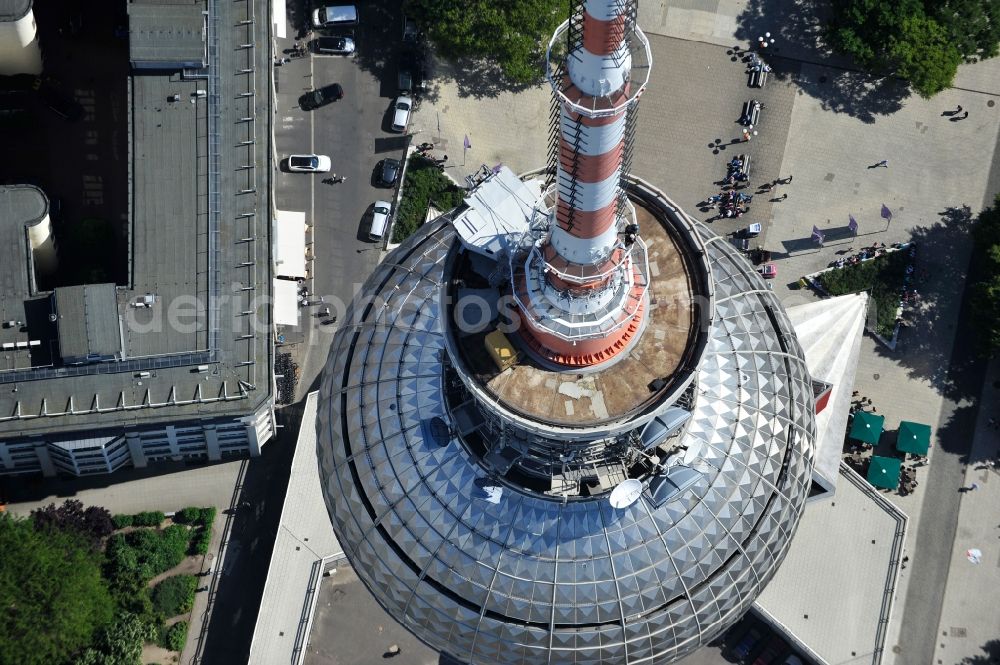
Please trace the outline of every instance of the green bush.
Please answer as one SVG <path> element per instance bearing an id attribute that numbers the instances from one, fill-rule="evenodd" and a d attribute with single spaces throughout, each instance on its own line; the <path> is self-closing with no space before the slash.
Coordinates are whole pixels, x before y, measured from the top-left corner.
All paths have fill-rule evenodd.
<path id="1" fill-rule="evenodd" d="M 189 550 L 191 554 L 200 555 L 205 555 L 208 551 L 211 538 L 211 527 L 204 527 L 197 532 L 191 540 L 191 542 Z"/>
<path id="2" fill-rule="evenodd" d="M 988 357 L 1000 354 L 1000 195 L 998 195 L 991 206 L 982 211 L 973 232 L 974 244 L 969 280 L 970 302 L 973 306 L 971 311 L 981 353 Z"/>
<path id="3" fill-rule="evenodd" d="M 113 526 L 117 529 L 120 529 L 132 526 L 133 524 L 133 516 L 128 514 L 119 514 L 112 517 Z"/>
<path id="4" fill-rule="evenodd" d="M 158 527 L 165 519 L 165 514 L 160 511 L 147 511 L 138 513 L 133 516 L 133 525 L 137 526 Z"/>
<path id="5" fill-rule="evenodd" d="M 202 526 L 211 527 L 212 524 L 216 516 L 217 512 L 215 507 L 208 507 L 203 509 L 202 507 L 199 521 Z"/>
<path id="6" fill-rule="evenodd" d="M 153 610 L 164 619 L 189 612 L 193 605 L 197 583 L 197 578 L 192 575 L 177 575 L 165 579 L 153 588 L 151 595 Z"/>
<path id="7" fill-rule="evenodd" d="M 182 651 L 186 642 L 188 629 L 188 623 L 185 621 L 180 621 L 161 632 L 158 644 L 162 647 L 172 651 Z"/>
<path id="8" fill-rule="evenodd" d="M 108 578 L 117 586 L 125 588 L 138 589 L 155 576 L 179 564 L 183 559 L 187 550 L 190 530 L 183 525 L 172 525 L 163 530 L 141 529 L 125 534 L 115 534 L 109 540 L 107 549 L 108 565 L 107 570 Z"/>
<path id="9" fill-rule="evenodd" d="M 201 509 L 196 507 L 186 507 L 175 514 L 172 520 L 176 523 L 189 524 L 196 524 L 200 519 L 201 513 Z"/>
<path id="10" fill-rule="evenodd" d="M 460 204 L 464 199 L 466 192 L 457 186 L 440 171 L 434 162 L 414 153 L 409 159 L 400 202 L 393 227 L 392 243 L 400 243 L 414 233 L 422 225 L 432 201 L 439 210 L 448 211 Z"/>
<path id="11" fill-rule="evenodd" d="M 895 326 L 896 314 L 899 304 L 906 268 L 909 264 L 909 251 L 904 249 L 899 251 L 889 253 L 875 259 L 822 273 L 818 279 L 824 290 L 831 296 L 835 296 L 869 290 L 876 312 L 876 332 L 885 337 L 891 337 Z"/>

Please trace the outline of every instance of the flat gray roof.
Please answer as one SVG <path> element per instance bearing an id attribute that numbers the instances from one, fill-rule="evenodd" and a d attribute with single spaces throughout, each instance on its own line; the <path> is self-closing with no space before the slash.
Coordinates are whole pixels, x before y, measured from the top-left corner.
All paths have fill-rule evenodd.
<path id="1" fill-rule="evenodd" d="M 116 286 L 112 283 L 55 288 L 54 296 L 60 354 L 63 360 L 69 362 L 74 359 L 85 360 L 89 355 L 105 358 L 119 356 L 122 350 L 120 328 L 116 296 Z"/>
<path id="2" fill-rule="evenodd" d="M 31 253 L 27 228 L 45 219 L 48 211 L 48 200 L 41 190 L 31 185 L 0 186 L 0 280 L 0 344 L 12 344 L 28 341 L 30 337 L 23 326 L 7 325 L 12 321 L 25 323 L 27 319 L 26 304 L 32 294 L 32 264 L 29 260 Z M 0 370 L 31 366 L 27 351 L 4 349 Z"/>
<path id="3" fill-rule="evenodd" d="M 795 642 L 821 663 L 880 663 L 885 649 L 886 627 L 892 610 L 907 523 L 907 516 L 843 463 L 835 497 L 807 504 L 784 561 L 754 605 L 768 619 L 794 637 Z"/>
<path id="4" fill-rule="evenodd" d="M 145 74 L 131 77 L 128 116 L 121 129 L 130 133 L 130 232 L 129 285 L 117 288 L 117 308 L 124 325 L 124 361 L 75 366 L 31 367 L 0 358 L 0 440 L 44 434 L 56 439 L 63 433 L 90 430 L 90 436 L 102 436 L 132 426 L 249 415 L 271 399 L 272 378 L 270 293 L 271 289 L 269 188 L 269 96 L 239 97 L 249 86 L 266 91 L 271 67 L 268 48 L 238 49 L 245 42 L 268 45 L 268 21 L 233 28 L 246 19 L 247 3 L 219 2 L 216 35 L 217 80 L 179 81 L 167 75 Z M 26 281 L 13 273 L 26 269 L 27 254 L 10 254 L 12 233 L 23 238 L 23 223 L 11 225 L 0 206 L 0 256 L 5 290 L 0 296 L 0 320 L 15 319 L 30 295 Z M 235 122 L 245 116 L 258 117 L 259 123 Z M 218 166 L 214 175 L 207 166 L 213 159 Z M 249 67 L 256 73 L 250 76 L 238 73 Z M 180 95 L 180 102 L 167 102 L 170 95 Z M 209 91 L 205 96 L 193 96 L 196 89 Z M 205 4 L 193 5 L 200 14 Z M 240 242 L 252 236 L 257 242 Z M 211 108 L 220 116 L 213 121 Z"/>
<path id="5" fill-rule="evenodd" d="M 27 14 L 32 9 L 32 0 L 0 0 L 0 21 L 14 21 L 18 20 Z"/>
<path id="6" fill-rule="evenodd" d="M 133 65 L 141 67 L 144 63 L 163 64 L 203 63 L 205 59 L 205 17 L 202 12 L 204 5 L 187 0 L 186 2 L 159 3 L 141 3 L 133 2 L 128 5 L 129 23 L 129 42 L 130 58 Z"/>
<path id="7" fill-rule="evenodd" d="M 0 265 L 5 267 L 0 272 L 0 319 L 6 321 L 12 318 L 23 318 L 23 309 L 18 311 L 21 307 L 21 302 L 30 292 L 31 281 L 29 265 L 27 261 L 30 252 L 26 232 L 26 226 L 36 223 L 46 215 L 48 208 L 48 202 L 43 192 L 37 187 L 26 185 L 0 186 Z"/>
<path id="8" fill-rule="evenodd" d="M 176 81 L 167 76 L 143 75 L 131 79 L 133 131 L 132 261 L 131 274 L 134 293 L 125 292 L 122 304 L 128 318 L 138 324 L 126 326 L 126 352 L 130 358 L 208 348 L 205 321 L 207 303 L 203 297 L 191 302 L 190 307 L 200 324 L 189 326 L 154 325 L 154 320 L 164 314 L 160 308 L 134 308 L 135 298 L 150 293 L 168 306 L 179 298 L 206 291 L 208 266 L 204 230 L 208 218 L 203 196 L 205 173 L 200 173 L 199 164 L 205 153 L 203 102 L 191 104 L 191 96 L 198 88 L 199 81 Z M 177 94 L 183 101 L 168 103 L 167 97 Z"/>

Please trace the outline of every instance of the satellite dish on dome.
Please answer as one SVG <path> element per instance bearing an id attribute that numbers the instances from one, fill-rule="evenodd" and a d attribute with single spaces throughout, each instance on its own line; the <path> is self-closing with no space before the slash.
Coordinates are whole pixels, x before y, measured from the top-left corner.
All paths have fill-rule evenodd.
<path id="1" fill-rule="evenodd" d="M 499 504 L 503 493 L 502 487 L 492 486 L 488 486 L 483 488 L 486 495 L 486 501 L 495 504 Z"/>
<path id="2" fill-rule="evenodd" d="M 624 509 L 636 502 L 643 490 L 643 483 L 637 479 L 627 479 L 616 486 L 612 491 L 609 497 L 609 501 L 612 507 L 616 509 Z"/>

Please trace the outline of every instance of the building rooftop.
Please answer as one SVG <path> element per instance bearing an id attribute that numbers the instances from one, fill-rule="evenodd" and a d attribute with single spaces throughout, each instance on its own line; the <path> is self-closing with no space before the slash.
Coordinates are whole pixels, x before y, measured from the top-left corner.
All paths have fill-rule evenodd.
<path id="1" fill-rule="evenodd" d="M 500 408 L 476 396 L 480 423 L 462 422 L 469 411 L 464 379 L 456 380 L 446 331 L 452 326 L 442 289 L 454 279 L 452 260 L 459 244 L 454 227 L 441 218 L 426 224 L 376 269 L 344 317 L 352 323 L 336 333 L 322 380 L 317 420 L 322 487 L 337 537 L 361 578 L 384 607 L 428 644 L 464 662 L 574 661 L 579 662 L 668 662 L 711 640 L 744 613 L 782 561 L 810 488 L 815 434 L 812 386 L 801 348 L 776 296 L 731 244 L 697 224 L 712 289 L 702 325 L 705 341 L 694 346 L 688 423 L 677 435 L 678 450 L 630 504 L 612 504 L 616 491 L 602 485 L 598 493 L 558 498 L 481 461 L 507 444 L 490 422 Z M 656 197 L 675 218 L 684 215 L 660 194 Z M 666 478 L 672 487 L 652 489 L 652 481 Z M 542 433 L 529 453 L 545 444 Z M 625 419 L 637 428 L 640 416 Z"/>
<path id="2" fill-rule="evenodd" d="M 31 185 L 0 185 L 0 264 L 3 268 L 0 272 L 0 340 L 3 350 L 0 366 L 0 374 L 3 370 L 32 367 L 30 349 L 17 346 L 43 336 L 33 329 L 34 335 L 29 335 L 28 323 L 34 316 L 36 302 L 45 298 L 35 297 L 34 264 L 29 259 L 32 255 L 29 229 L 47 227 L 48 200 L 41 190 Z"/>
<path id="3" fill-rule="evenodd" d="M 270 216 L 265 198 L 270 161 L 267 122 L 234 122 L 234 118 L 269 116 L 268 95 L 240 96 L 249 89 L 266 90 L 270 66 L 268 48 L 240 49 L 247 42 L 268 44 L 268 21 L 244 22 L 252 3 L 217 3 L 214 56 L 207 78 L 187 79 L 174 73 L 146 73 L 130 77 L 130 104 L 120 130 L 130 134 L 129 283 L 116 288 L 118 314 L 122 322 L 123 361 L 67 366 L 56 360 L 41 363 L 7 357 L 0 369 L 0 438 L 86 429 L 106 431 L 145 423 L 249 415 L 271 397 L 271 312 L 266 302 L 271 291 Z M 4 289 L 0 296 L 0 318 L 27 321 L 26 304 L 48 305 L 48 294 L 32 295 L 27 279 L 27 253 L 11 254 L 11 239 L 24 238 L 23 223 L 9 224 L 9 215 L 0 215 Z M 0 206 L 16 206 L 30 214 L 41 205 L 19 198 L 27 194 L 0 187 Z M 32 319 L 47 322 L 47 310 Z M 198 3 L 191 10 L 200 14 L 206 5 Z"/>
<path id="4" fill-rule="evenodd" d="M 893 605 L 908 517 L 846 465 L 842 465 L 835 498 L 808 503 L 782 567 L 754 604 L 767 618 L 792 636 L 794 641 L 822 663 L 880 663 L 885 649 L 886 628 Z"/>
<path id="5" fill-rule="evenodd" d="M 54 293 L 54 310 L 57 325 L 60 356 L 65 363 L 83 362 L 92 357 L 107 359 L 120 357 L 122 350 L 122 332 L 119 318 L 114 284 L 98 284 L 55 288 Z"/>
<path id="6" fill-rule="evenodd" d="M 650 255 L 650 290 L 655 296 L 645 330 L 632 348 L 612 365 L 596 371 L 570 372 L 541 363 L 523 348 L 514 367 L 499 372 L 486 352 L 483 339 L 485 332 L 460 336 L 460 349 L 483 388 L 514 411 L 534 420 L 577 426 L 617 419 L 653 402 L 671 387 L 670 379 L 682 364 L 694 333 L 693 305 L 696 288 L 684 250 L 676 238 L 644 208 L 636 206 L 636 218 Z M 463 297 L 462 288 L 456 294 L 456 303 Z"/>
<path id="7" fill-rule="evenodd" d="M 31 9 L 33 4 L 33 0 L 0 0 L 0 21 L 15 21 L 25 16 Z"/>
<path id="8" fill-rule="evenodd" d="M 203 3 L 191 0 L 152 1 L 148 0 L 133 0 L 128 4 L 129 26 L 129 44 L 130 58 L 133 66 L 141 68 L 157 68 L 166 65 L 177 65 L 194 67 L 203 66 L 206 59 L 206 20 Z"/>

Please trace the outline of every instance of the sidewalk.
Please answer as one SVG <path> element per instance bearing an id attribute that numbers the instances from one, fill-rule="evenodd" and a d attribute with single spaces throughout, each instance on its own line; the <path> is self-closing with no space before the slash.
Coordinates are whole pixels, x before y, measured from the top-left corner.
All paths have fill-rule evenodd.
<path id="1" fill-rule="evenodd" d="M 983 463 L 995 459 L 1000 449 L 1000 432 L 989 425 L 989 418 L 1000 418 L 1000 359 L 989 364 L 979 402 L 979 411 L 972 448 L 965 474 L 965 488 L 977 483 L 978 489 L 966 492 L 961 497 L 957 535 L 953 544 L 934 661 L 943 665 L 958 665 L 979 658 L 1000 656 L 1000 617 L 995 601 L 1000 584 L 1000 473 Z M 973 548 L 981 551 L 980 563 L 971 563 L 966 552 Z"/>

